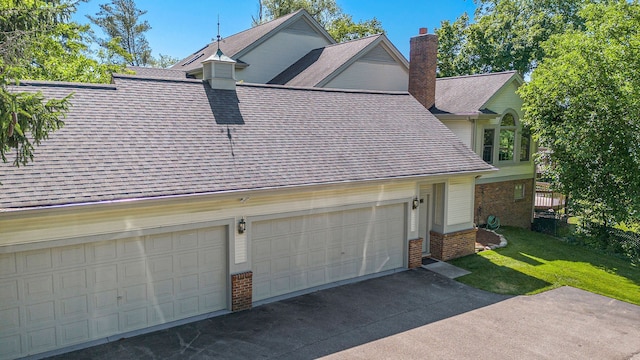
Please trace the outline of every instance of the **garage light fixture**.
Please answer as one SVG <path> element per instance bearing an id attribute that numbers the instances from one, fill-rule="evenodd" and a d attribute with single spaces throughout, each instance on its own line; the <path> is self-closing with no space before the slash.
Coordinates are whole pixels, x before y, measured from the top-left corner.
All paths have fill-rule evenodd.
<path id="1" fill-rule="evenodd" d="M 420 202 L 418 198 L 414 198 L 412 202 L 412 209 L 414 209 L 414 210 L 418 208 Z"/>
<path id="2" fill-rule="evenodd" d="M 246 222 L 244 218 L 241 218 L 238 224 L 238 233 L 243 234 L 245 232 L 246 228 Z"/>

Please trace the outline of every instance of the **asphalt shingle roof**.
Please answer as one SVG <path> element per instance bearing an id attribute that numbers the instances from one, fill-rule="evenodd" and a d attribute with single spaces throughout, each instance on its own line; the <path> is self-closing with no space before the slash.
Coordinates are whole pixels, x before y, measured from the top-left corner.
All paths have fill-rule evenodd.
<path id="1" fill-rule="evenodd" d="M 431 109 L 436 113 L 466 114 L 478 113 L 482 110 L 482 106 L 518 72 L 514 71 L 507 71 L 507 72 L 440 78 L 436 79 L 436 94 L 435 109 Z"/>
<path id="2" fill-rule="evenodd" d="M 292 13 L 262 24 L 225 38 L 219 43 L 219 47 L 224 54 L 236 60 L 236 55 L 243 50 L 269 33 L 288 20 L 305 10 L 299 10 Z M 218 48 L 218 42 L 214 41 L 190 55 L 171 67 L 174 70 L 191 71 L 202 67 L 201 62 L 216 53 Z"/>
<path id="3" fill-rule="evenodd" d="M 0 209 L 23 208 L 67 204 L 253 189 L 282 187 L 482 171 L 493 169 L 476 155 L 408 93 L 392 93 L 293 88 L 264 85 L 238 85 L 236 91 L 212 90 L 205 81 L 186 79 L 144 79 L 137 76 L 115 75 L 113 85 L 94 85 L 23 82 L 18 91 L 42 91 L 46 97 L 61 97 L 73 92 L 72 106 L 63 128 L 55 132 L 35 150 L 35 161 L 18 169 L 9 163 L 0 165 L 0 180 L 3 190 L 0 194 Z"/>
<path id="4" fill-rule="evenodd" d="M 136 66 L 128 66 L 127 69 L 135 72 L 135 76 L 136 75 L 143 77 L 152 78 L 168 78 L 183 79 L 187 78 L 185 71 L 181 70 L 168 69 L 160 68 L 156 68 Z"/>
<path id="5" fill-rule="evenodd" d="M 273 84 L 295 86 L 304 86 L 311 87 L 316 85 L 336 71 L 360 52 L 383 35 L 380 34 L 338 44 L 329 45 L 325 47 L 313 50 L 299 60 L 274 78 L 268 83 Z"/>

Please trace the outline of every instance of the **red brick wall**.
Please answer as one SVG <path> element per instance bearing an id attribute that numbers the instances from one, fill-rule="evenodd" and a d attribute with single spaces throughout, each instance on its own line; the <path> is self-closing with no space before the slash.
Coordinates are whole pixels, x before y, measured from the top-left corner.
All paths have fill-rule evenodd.
<path id="1" fill-rule="evenodd" d="M 431 257 L 444 261 L 476 253 L 475 252 L 476 229 L 470 229 L 468 230 L 445 234 L 441 234 L 433 231 L 430 232 L 430 245 Z"/>
<path id="2" fill-rule="evenodd" d="M 475 185 L 475 217 L 474 221 L 479 225 L 483 225 L 487 223 L 487 218 L 491 215 L 498 216 L 501 225 L 514 226 L 524 228 L 530 228 L 533 208 L 534 194 L 535 190 L 534 179 L 517 180 Z M 515 184 L 523 184 L 525 192 L 523 199 L 515 199 Z"/>
<path id="3" fill-rule="evenodd" d="M 410 239 L 408 249 L 408 268 L 413 269 L 422 266 L 422 249 L 423 241 L 422 237 L 417 239 L 411 240 Z"/>
<path id="4" fill-rule="evenodd" d="M 435 93 L 438 41 L 437 36 L 433 34 L 422 34 L 410 39 L 410 54 L 409 77 L 408 91 L 421 103 L 428 109 L 432 107 L 435 103 Z"/>
<path id="5" fill-rule="evenodd" d="M 232 288 L 231 290 L 232 294 L 232 311 L 239 311 L 249 309 L 252 307 L 252 272 L 248 271 L 240 274 L 235 274 L 231 276 Z"/>

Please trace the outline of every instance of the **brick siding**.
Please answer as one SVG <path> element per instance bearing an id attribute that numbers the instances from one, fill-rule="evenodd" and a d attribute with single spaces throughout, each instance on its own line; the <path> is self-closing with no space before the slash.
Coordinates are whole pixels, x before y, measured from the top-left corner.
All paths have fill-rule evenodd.
<path id="1" fill-rule="evenodd" d="M 430 233 L 430 243 L 431 257 L 444 261 L 476 253 L 475 252 L 476 229 L 467 230 L 446 234 L 442 234 L 432 231 Z"/>
<path id="2" fill-rule="evenodd" d="M 517 180 L 483 184 L 476 185 L 475 192 L 475 223 L 479 225 L 483 225 L 487 223 L 487 219 L 491 214 L 499 218 L 501 225 L 514 226 L 524 228 L 530 228 L 531 226 L 535 187 L 533 179 Z M 524 198 L 520 199 L 515 199 L 515 188 L 516 184 L 522 184 L 524 187 Z"/>
<path id="3" fill-rule="evenodd" d="M 422 237 L 417 239 L 411 240 L 410 239 L 408 249 L 408 268 L 413 269 L 422 266 L 422 253 L 423 241 Z"/>
<path id="4" fill-rule="evenodd" d="M 252 307 L 252 271 L 242 273 L 238 274 L 231 275 L 232 289 L 232 311 L 239 311 L 249 309 Z"/>

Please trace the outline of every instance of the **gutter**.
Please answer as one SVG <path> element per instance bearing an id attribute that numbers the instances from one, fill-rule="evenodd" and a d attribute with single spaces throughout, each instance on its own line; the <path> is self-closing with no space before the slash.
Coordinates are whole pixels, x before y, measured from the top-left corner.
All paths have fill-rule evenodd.
<path id="1" fill-rule="evenodd" d="M 308 188 L 316 188 L 329 187 L 339 185 L 359 185 L 365 183 L 376 184 L 390 181 L 418 181 L 428 179 L 443 179 L 468 175 L 476 175 L 476 178 L 500 170 L 492 166 L 490 169 L 482 170 L 459 171 L 447 173 L 439 173 L 431 175 L 413 175 L 385 178 L 339 181 L 323 183 L 313 183 L 282 186 L 275 186 L 260 188 L 249 189 L 227 190 L 214 192 L 168 195 L 127 199 L 107 200 L 103 201 L 37 206 L 25 208 L 10 208 L 0 209 L 0 218 L 12 215 L 46 212 L 64 210 L 73 210 L 79 208 L 90 207 L 108 207 L 127 204 L 135 204 L 146 205 L 153 202 L 174 201 L 192 198 L 198 198 L 224 196 L 243 195 L 278 190 L 292 190 Z"/>

